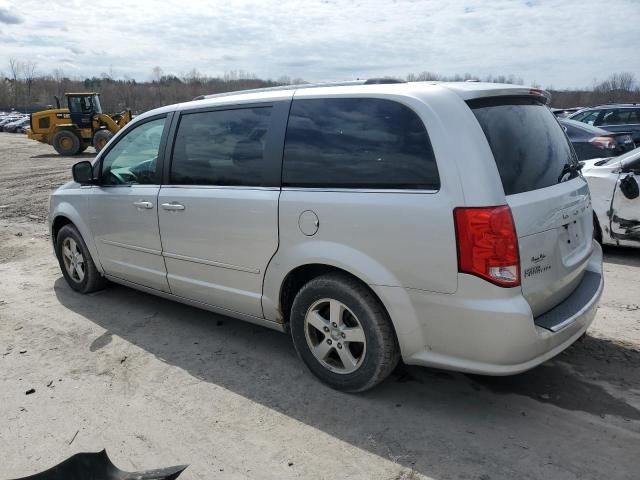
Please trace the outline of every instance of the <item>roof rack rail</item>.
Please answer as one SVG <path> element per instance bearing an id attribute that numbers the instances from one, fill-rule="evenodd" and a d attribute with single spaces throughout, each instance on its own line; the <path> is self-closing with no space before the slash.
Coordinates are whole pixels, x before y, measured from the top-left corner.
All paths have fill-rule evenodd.
<path id="1" fill-rule="evenodd" d="M 192 99 L 192 101 L 214 98 L 218 98 L 228 96 L 241 94 L 258 93 L 287 90 L 293 90 L 314 88 L 359 85 L 384 84 L 406 83 L 405 81 L 393 78 L 373 78 L 366 80 L 358 80 L 344 81 L 328 82 L 310 83 L 291 85 L 285 85 L 253 89 L 239 90 L 214 94 L 204 95 L 200 95 Z"/>
<path id="2" fill-rule="evenodd" d="M 585 107 L 585 108 L 606 107 L 616 106 L 617 107 L 634 107 L 639 106 L 637 102 L 628 103 L 608 102 L 607 103 L 603 103 L 594 105 L 590 107 Z"/>
<path id="3" fill-rule="evenodd" d="M 373 78 L 369 79 L 364 82 L 365 85 L 374 84 L 389 84 L 408 83 L 404 80 L 389 77 L 385 77 L 383 78 Z"/>

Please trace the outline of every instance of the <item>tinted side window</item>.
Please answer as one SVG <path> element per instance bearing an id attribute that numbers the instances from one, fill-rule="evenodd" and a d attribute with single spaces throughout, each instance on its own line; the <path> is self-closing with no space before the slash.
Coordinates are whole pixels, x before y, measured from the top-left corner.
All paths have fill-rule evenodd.
<path id="1" fill-rule="evenodd" d="M 579 112 L 570 117 L 571 120 L 580 121 L 582 121 L 584 117 L 585 117 L 590 113 L 588 112 Z"/>
<path id="2" fill-rule="evenodd" d="M 410 108 L 390 100 L 362 98 L 294 99 L 289 118 L 285 144 L 283 178 L 283 185 L 304 187 L 365 188 L 439 189 L 440 183 L 433 151 L 424 125 L 418 116 Z"/>
<path id="3" fill-rule="evenodd" d="M 601 112 L 597 110 L 595 111 L 591 111 L 585 114 L 580 120 L 581 122 L 586 123 L 590 125 L 597 125 L 596 121 Z"/>
<path id="4" fill-rule="evenodd" d="M 158 184 L 157 158 L 166 118 L 161 118 L 138 125 L 125 133 L 103 158 L 102 163 L 101 184 L 106 185 L 151 184 Z"/>
<path id="5" fill-rule="evenodd" d="M 577 162 L 567 137 L 549 109 L 536 101 L 526 98 L 505 98 L 471 100 L 467 102 L 471 108 L 484 132 L 494 157 L 503 186 L 506 195 L 521 193 L 551 186 L 578 176 L 578 171 L 567 168 Z"/>
<path id="6" fill-rule="evenodd" d="M 265 184 L 268 174 L 269 165 L 264 158 L 264 154 L 271 111 L 271 107 L 259 107 L 229 110 L 191 113 L 182 115 L 177 132 L 172 159 L 170 180 L 172 184 L 205 185 L 261 186 Z"/>
<path id="7" fill-rule="evenodd" d="M 617 125 L 629 123 L 630 110 L 626 110 L 608 110 L 604 115 L 602 120 L 601 125 Z"/>

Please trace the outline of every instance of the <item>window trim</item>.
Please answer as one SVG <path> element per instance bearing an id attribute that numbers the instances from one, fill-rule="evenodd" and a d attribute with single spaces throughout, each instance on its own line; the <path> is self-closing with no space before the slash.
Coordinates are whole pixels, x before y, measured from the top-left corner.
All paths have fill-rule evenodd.
<path id="1" fill-rule="evenodd" d="M 443 182 L 434 147 L 426 125 L 422 117 L 415 109 L 408 105 L 393 98 L 361 96 L 350 96 L 349 95 L 336 97 L 302 97 L 294 98 L 291 104 L 290 110 L 293 109 L 294 103 L 298 101 L 329 100 L 351 100 L 355 99 L 374 100 L 379 100 L 393 103 L 401 106 L 409 110 L 418 119 L 424 130 L 433 158 L 436 169 L 438 183 L 437 188 L 426 188 L 422 185 L 419 187 L 414 188 L 403 185 L 396 185 L 390 184 L 382 186 L 367 184 L 349 186 L 315 185 L 307 185 L 292 183 L 285 183 L 284 178 L 284 173 L 286 141 L 286 136 L 283 144 L 282 161 L 282 176 L 281 181 L 282 189 L 288 191 L 342 192 L 361 193 L 398 193 L 433 194 L 441 191 Z M 288 129 L 288 124 L 289 114 L 287 118 L 287 131 Z"/>
<path id="2" fill-rule="evenodd" d="M 381 194 L 437 194 L 441 192 L 442 188 L 437 190 L 433 189 L 423 189 L 381 188 L 370 188 L 366 187 L 360 188 L 351 187 L 347 188 L 333 187 L 309 187 L 287 186 L 283 186 L 281 191 L 295 191 L 328 192 L 342 193 Z"/>
<path id="3" fill-rule="evenodd" d="M 177 188 L 210 188 L 243 189 L 279 189 L 281 186 L 282 164 L 284 148 L 284 140 L 291 102 L 291 98 L 284 100 L 270 100 L 236 104 L 212 105 L 203 107 L 189 108 L 177 112 L 172 120 L 168 140 L 165 147 L 165 157 L 162 181 L 162 185 Z M 173 154 L 180 122 L 183 116 L 188 114 L 248 109 L 253 108 L 272 108 L 269 118 L 268 138 L 265 146 L 264 159 L 269 165 L 269 175 L 263 185 L 222 185 L 200 184 L 176 184 L 171 182 L 171 168 L 173 164 Z"/>
<path id="4" fill-rule="evenodd" d="M 167 113 L 151 116 L 133 124 L 130 128 L 126 128 L 119 137 L 116 142 L 112 143 L 108 148 L 100 152 L 98 173 L 97 178 L 97 185 L 102 188 L 125 187 L 129 188 L 134 186 L 138 187 L 149 186 L 160 186 L 163 177 L 164 163 L 164 155 L 172 118 L 175 112 L 169 112 Z M 158 120 L 164 118 L 165 122 L 158 151 L 156 163 L 156 173 L 155 177 L 156 183 L 135 185 L 131 184 L 127 185 L 106 185 L 102 183 L 103 163 L 105 158 L 116 145 L 132 131 L 141 126 L 147 123 Z"/>

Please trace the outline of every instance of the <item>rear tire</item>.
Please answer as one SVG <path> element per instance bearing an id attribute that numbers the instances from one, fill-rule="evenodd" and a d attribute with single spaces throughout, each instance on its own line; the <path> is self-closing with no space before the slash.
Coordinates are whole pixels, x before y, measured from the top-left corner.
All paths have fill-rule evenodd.
<path id="1" fill-rule="evenodd" d="M 101 129 L 96 132 L 93 137 L 93 145 L 95 149 L 96 153 L 98 153 L 105 147 L 109 140 L 113 137 L 113 133 L 105 129 Z"/>
<path id="2" fill-rule="evenodd" d="M 71 288 L 81 293 L 89 293 L 104 288 L 107 282 L 97 269 L 82 237 L 74 225 L 69 224 L 62 227 L 56 236 L 55 249 L 62 272 L 65 279 Z"/>
<path id="3" fill-rule="evenodd" d="M 79 153 L 81 146 L 81 142 L 77 135 L 73 132 L 68 130 L 61 130 L 55 134 L 52 140 L 52 144 L 54 148 L 60 155 L 67 156 L 72 156 Z"/>
<path id="4" fill-rule="evenodd" d="M 385 309 L 376 296 L 361 282 L 344 274 L 330 273 L 316 278 L 305 284 L 295 297 L 290 314 L 290 325 L 293 342 L 298 354 L 314 375 L 333 389 L 350 392 L 361 392 L 372 388 L 386 378 L 397 365 L 400 355 L 393 327 Z"/>

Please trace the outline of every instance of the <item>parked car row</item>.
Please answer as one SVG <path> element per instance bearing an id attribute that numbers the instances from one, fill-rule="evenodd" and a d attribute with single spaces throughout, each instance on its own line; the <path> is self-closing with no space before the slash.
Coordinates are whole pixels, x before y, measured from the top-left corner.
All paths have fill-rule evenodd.
<path id="1" fill-rule="evenodd" d="M 574 148 L 580 161 L 598 158 L 614 157 L 632 150 L 640 145 L 640 105 L 630 104 L 606 105 L 575 109 L 553 110 Z"/>
<path id="2" fill-rule="evenodd" d="M 579 160 L 586 160 L 596 158 L 612 157 L 620 155 L 634 149 L 635 145 L 630 132 L 620 132 L 616 133 L 566 118 L 560 118 L 558 121 L 565 131 L 574 148 Z"/>
<path id="3" fill-rule="evenodd" d="M 12 133 L 25 133 L 26 129 L 29 125 L 30 119 L 29 115 L 27 114 L 12 112 L 0 112 L 0 131 Z"/>
<path id="4" fill-rule="evenodd" d="M 568 118 L 574 120 L 590 125 L 604 129 L 611 132 L 631 132 L 634 142 L 640 143 L 640 104 L 619 104 L 615 105 L 602 105 L 582 109 L 575 113 L 571 114 Z"/>

